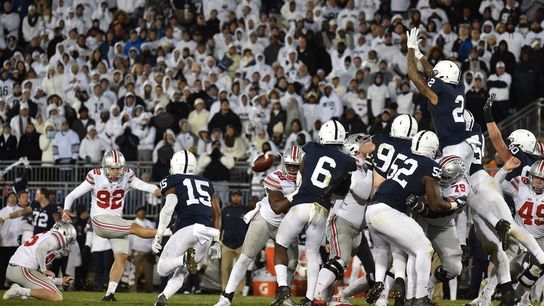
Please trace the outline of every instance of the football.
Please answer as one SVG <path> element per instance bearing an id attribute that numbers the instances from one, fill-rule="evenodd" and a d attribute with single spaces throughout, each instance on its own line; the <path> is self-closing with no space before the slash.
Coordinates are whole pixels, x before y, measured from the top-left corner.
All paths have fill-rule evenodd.
<path id="1" fill-rule="evenodd" d="M 274 161 L 274 155 L 269 153 L 267 153 L 259 156 L 253 161 L 251 165 L 251 169 L 256 172 L 263 172 L 269 169 L 273 165 Z"/>

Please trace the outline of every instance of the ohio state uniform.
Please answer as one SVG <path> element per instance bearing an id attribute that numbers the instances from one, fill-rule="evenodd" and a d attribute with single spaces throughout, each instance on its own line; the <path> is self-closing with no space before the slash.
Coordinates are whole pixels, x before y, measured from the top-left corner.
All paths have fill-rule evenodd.
<path id="1" fill-rule="evenodd" d="M 515 205 L 515 219 L 517 223 L 523 227 L 537 239 L 544 237 L 544 194 L 536 194 L 530 185 L 527 177 L 521 176 L 513 177 L 507 184 L 502 184 L 505 193 L 509 194 L 513 198 Z"/>

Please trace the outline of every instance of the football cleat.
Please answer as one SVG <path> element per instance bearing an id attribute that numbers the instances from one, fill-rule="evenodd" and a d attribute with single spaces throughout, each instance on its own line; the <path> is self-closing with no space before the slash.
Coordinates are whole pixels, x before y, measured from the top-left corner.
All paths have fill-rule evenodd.
<path id="1" fill-rule="evenodd" d="M 373 304 L 379 299 L 381 294 L 384 289 L 384 283 L 382 282 L 376 282 L 373 287 L 372 287 L 368 293 L 366 298 L 366 302 L 369 304 Z"/>
<path id="2" fill-rule="evenodd" d="M 510 222 L 506 220 L 502 219 L 500 220 L 499 220 L 495 226 L 495 229 L 497 232 L 501 241 L 503 251 L 507 250 L 509 246 L 509 238 Z"/>
<path id="3" fill-rule="evenodd" d="M 278 292 L 275 298 L 270 305 L 271 306 L 278 306 L 283 305 L 283 303 L 291 298 L 291 289 L 287 286 L 281 286 L 278 288 Z"/>
<path id="4" fill-rule="evenodd" d="M 394 306 L 404 306 L 405 304 L 405 293 L 406 295 L 405 288 L 405 283 L 404 279 L 400 278 L 396 278 L 394 284 L 393 289 L 392 287 L 394 302 Z"/>
<path id="5" fill-rule="evenodd" d="M 195 260 L 195 256 L 196 252 L 194 248 L 190 248 L 186 251 L 185 258 L 185 263 L 189 271 L 192 275 L 195 275 L 198 271 L 198 266 Z"/>
<path id="6" fill-rule="evenodd" d="M 109 294 L 104 296 L 101 301 L 106 302 L 117 302 L 117 301 L 113 293 L 111 293 Z"/>
<path id="7" fill-rule="evenodd" d="M 353 304 L 347 299 L 342 295 L 340 293 L 339 295 L 335 295 L 333 296 L 331 301 L 329 304 L 329 306 L 352 306 Z"/>
<path id="8" fill-rule="evenodd" d="M 157 298 L 156 303 L 155 301 L 154 306 L 165 306 L 166 304 L 166 300 L 167 300 L 164 294 L 161 293 Z"/>
<path id="9" fill-rule="evenodd" d="M 230 306 L 233 298 L 234 293 L 226 294 L 228 293 L 222 292 L 219 298 L 219 301 L 213 306 Z"/>
<path id="10" fill-rule="evenodd" d="M 5 300 L 17 297 L 18 296 L 17 293 L 18 289 L 22 287 L 16 283 L 15 283 L 4 293 L 3 298 Z"/>

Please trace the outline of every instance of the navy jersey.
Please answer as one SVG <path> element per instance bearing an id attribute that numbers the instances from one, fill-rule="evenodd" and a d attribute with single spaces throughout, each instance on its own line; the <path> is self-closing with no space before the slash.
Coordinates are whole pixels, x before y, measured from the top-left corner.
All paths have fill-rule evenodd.
<path id="1" fill-rule="evenodd" d="M 59 213 L 61 209 L 57 204 L 53 203 L 49 203 L 46 207 L 42 208 L 38 202 L 34 201 L 31 203 L 32 213 L 32 223 L 34 227 L 34 234 L 44 233 L 48 231 L 52 228 L 55 223 L 54 215 Z"/>
<path id="2" fill-rule="evenodd" d="M 374 142 L 376 148 L 372 155 L 372 160 L 373 168 L 377 173 L 383 177 L 386 177 L 389 170 L 398 153 L 407 154 L 411 153 L 411 140 L 392 137 L 390 136 L 377 134 L 372 138 L 373 144 Z"/>
<path id="3" fill-rule="evenodd" d="M 343 153 L 337 148 L 316 143 L 317 142 L 310 142 L 302 148 L 305 152 L 304 163 L 304 172 L 298 192 L 293 198 L 293 205 L 316 202 L 325 208 L 329 209 L 331 205 L 331 194 L 338 188 L 349 172 L 356 170 L 356 159 Z"/>
<path id="4" fill-rule="evenodd" d="M 485 139 L 483 136 L 480 125 L 475 122 L 468 140 L 467 140 L 471 145 L 474 151 L 474 155 L 472 161 L 469 171 L 470 176 L 471 175 L 480 170 L 484 170 L 483 163 L 484 151 L 485 143 Z"/>
<path id="5" fill-rule="evenodd" d="M 405 200 L 411 194 L 420 196 L 425 193 L 423 181 L 422 180 L 424 176 L 429 176 L 438 180 L 440 176 L 440 167 L 435 161 L 423 156 L 412 154 L 406 154 L 399 153 L 393 162 L 391 168 L 387 174 L 386 180 L 379 186 L 371 201 L 374 203 L 384 203 L 404 213 L 406 209 Z"/>
<path id="6" fill-rule="evenodd" d="M 210 227 L 212 226 L 212 207 L 211 200 L 212 196 L 215 192 L 212 183 L 206 178 L 196 175 L 174 174 L 176 175 L 170 175 L 163 179 L 160 184 L 161 192 L 164 195 L 166 191 L 172 188 L 176 188 L 176 194 L 178 202 L 175 211 L 176 217 L 175 230 L 198 223 Z"/>
<path id="7" fill-rule="evenodd" d="M 437 78 L 431 78 L 428 82 L 428 86 L 438 95 L 438 103 L 434 106 L 429 100 L 428 105 L 428 110 L 431 116 L 433 125 L 439 140 L 440 145 L 440 149 L 450 145 L 454 145 L 460 143 L 470 136 L 466 130 L 465 121 L 463 114 L 465 106 L 464 93 L 464 86 L 462 82 L 457 85 L 448 84 Z"/>
<path id="8" fill-rule="evenodd" d="M 535 162 L 543 159 L 543 157 L 539 155 L 536 155 L 524 152 L 517 145 L 511 144 L 508 148 L 511 154 L 520 160 L 521 164 L 520 166 L 514 169 L 506 175 L 506 180 L 509 181 L 515 177 L 520 176 L 526 176 L 531 167 Z"/>

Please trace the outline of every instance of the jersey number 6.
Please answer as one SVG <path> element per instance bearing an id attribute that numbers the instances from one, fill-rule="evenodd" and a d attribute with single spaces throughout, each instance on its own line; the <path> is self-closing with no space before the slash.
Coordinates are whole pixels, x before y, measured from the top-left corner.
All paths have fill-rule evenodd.
<path id="1" fill-rule="evenodd" d="M 316 167 L 313 172 L 311 177 L 311 181 L 313 185 L 321 189 L 324 189 L 328 187 L 332 176 L 330 171 L 324 168 L 325 164 L 328 164 L 330 168 L 334 169 L 336 166 L 336 162 L 331 158 L 327 156 L 322 156 L 318 161 Z"/>

